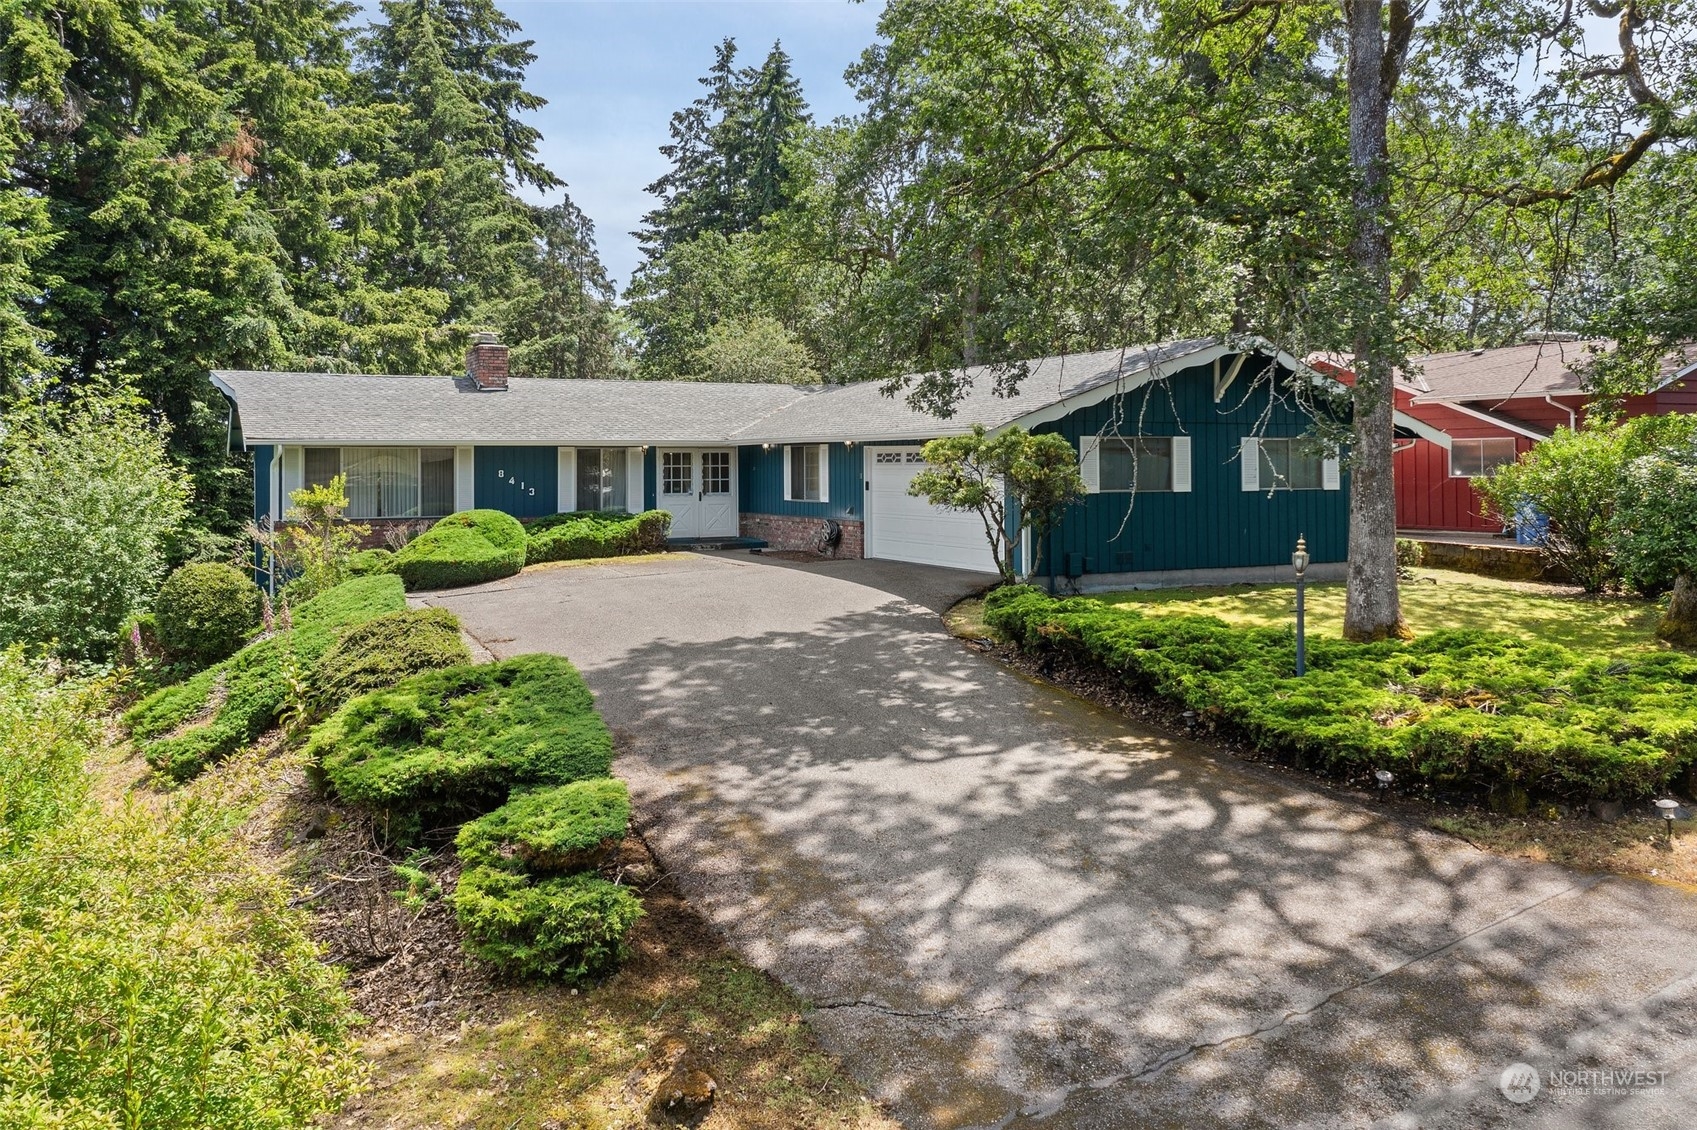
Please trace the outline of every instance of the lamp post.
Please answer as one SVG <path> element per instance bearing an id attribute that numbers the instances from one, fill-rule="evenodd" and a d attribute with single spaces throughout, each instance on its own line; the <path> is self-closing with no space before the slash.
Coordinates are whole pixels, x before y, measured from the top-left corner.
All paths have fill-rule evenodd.
<path id="1" fill-rule="evenodd" d="M 1296 649 L 1295 674 L 1299 677 L 1305 675 L 1306 666 L 1305 647 L 1305 573 L 1309 563 L 1309 554 L 1306 547 L 1305 538 L 1300 535 L 1291 559 L 1296 577 Z"/>
<path id="2" fill-rule="evenodd" d="M 1676 800 L 1671 798 L 1662 798 L 1655 801 L 1655 805 L 1660 811 L 1663 819 L 1667 843 L 1671 846 L 1673 835 L 1673 822 L 1680 803 Z"/>
<path id="3" fill-rule="evenodd" d="M 1385 801 L 1389 789 L 1394 780 L 1394 774 L 1390 771 L 1383 769 L 1374 770 L 1374 775 L 1379 799 L 1381 803 Z"/>

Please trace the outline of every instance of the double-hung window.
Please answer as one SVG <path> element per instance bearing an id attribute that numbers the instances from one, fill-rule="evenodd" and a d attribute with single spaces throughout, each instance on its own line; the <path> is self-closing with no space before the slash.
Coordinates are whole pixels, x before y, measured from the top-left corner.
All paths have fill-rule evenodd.
<path id="1" fill-rule="evenodd" d="M 576 476 L 577 490 L 576 509 L 584 511 L 624 511 L 629 509 L 627 477 L 628 457 L 624 448 L 577 448 L 576 453 Z"/>
<path id="2" fill-rule="evenodd" d="M 785 448 L 785 499 L 789 501 L 827 501 L 828 497 L 827 464 L 824 445 L 793 445 Z"/>
<path id="3" fill-rule="evenodd" d="M 1170 492 L 1174 490 L 1174 446 L 1172 437 L 1110 438 L 1102 439 L 1100 446 L 1100 490 L 1104 492 Z"/>
<path id="4" fill-rule="evenodd" d="M 1469 478 L 1494 474 L 1501 467 L 1515 463 L 1517 456 L 1515 440 L 1511 437 L 1496 438 L 1452 439 L 1449 458 L 1451 477 Z"/>
<path id="5" fill-rule="evenodd" d="M 448 447 L 305 447 L 303 454 L 303 482 L 306 487 L 327 485 L 336 475 L 343 475 L 349 504 L 346 516 L 352 519 L 439 517 L 454 511 L 454 448 Z"/>
<path id="6" fill-rule="evenodd" d="M 1262 438 L 1259 443 L 1262 464 L 1261 468 L 1262 488 L 1276 490 L 1319 490 L 1324 488 L 1323 457 L 1303 440 L 1286 438 Z"/>

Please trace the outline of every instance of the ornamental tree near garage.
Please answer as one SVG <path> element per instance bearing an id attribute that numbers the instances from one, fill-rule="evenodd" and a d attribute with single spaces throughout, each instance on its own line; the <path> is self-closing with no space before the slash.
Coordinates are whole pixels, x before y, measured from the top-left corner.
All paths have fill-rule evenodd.
<path id="1" fill-rule="evenodd" d="M 1051 434 L 1033 435 L 1015 426 L 990 436 L 981 425 L 974 425 L 971 433 L 929 441 L 922 450 L 928 467 L 913 478 L 908 492 L 947 509 L 977 513 L 982 520 L 998 571 L 1006 583 L 1015 581 L 1013 550 L 1025 529 L 1033 530 L 1035 550 L 1027 571 L 1035 573 L 1044 538 L 1066 507 L 1086 493 L 1075 450 L 1064 437 Z M 1015 512 L 1014 526 L 1009 529 L 1008 506 L 1011 501 Z"/>

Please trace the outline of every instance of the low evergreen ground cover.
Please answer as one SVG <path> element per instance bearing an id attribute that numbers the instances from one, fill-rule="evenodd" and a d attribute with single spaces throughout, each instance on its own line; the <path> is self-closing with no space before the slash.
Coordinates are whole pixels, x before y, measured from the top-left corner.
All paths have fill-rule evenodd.
<path id="1" fill-rule="evenodd" d="M 471 656 L 461 637 L 459 620 L 450 611 L 440 608 L 407 609 L 382 615 L 347 629 L 314 665 L 309 680 L 309 699 L 315 714 L 327 713 L 360 694 L 391 686 L 422 671 L 470 664 Z"/>
<path id="2" fill-rule="evenodd" d="M 542 518 L 527 525 L 526 564 L 661 552 L 665 550 L 672 515 L 662 510 L 651 510 L 636 515 L 596 512 L 575 512 Z"/>
<path id="3" fill-rule="evenodd" d="M 406 544 L 388 564 L 410 590 L 446 588 L 487 582 L 519 573 L 526 561 L 526 532 L 518 520 L 498 510 L 467 510 L 443 518 L 424 533 Z"/>
<path id="4" fill-rule="evenodd" d="M 425 672 L 353 700 L 314 730 L 306 747 L 328 789 L 341 800 L 370 812 L 391 843 L 415 843 L 424 832 L 465 820 L 455 844 L 464 868 L 451 898 L 471 952 L 514 975 L 574 979 L 605 971 L 620 959 L 629 930 L 643 910 L 635 892 L 595 874 L 626 834 L 631 811 L 624 783 L 609 778 L 613 742 L 580 675 L 564 658 L 533 654 L 498 663 Z"/>
<path id="5" fill-rule="evenodd" d="M 1160 695 L 1240 732 L 1261 750 L 1348 777 L 1361 777 L 1376 768 L 1390 768 L 1401 781 L 1579 797 L 1637 798 L 1662 789 L 1697 760 L 1697 656 L 1667 651 L 1595 656 L 1555 644 L 1474 630 L 1440 630 L 1412 640 L 1360 644 L 1309 634 L 1307 676 L 1294 676 L 1294 638 L 1290 628 L 1236 628 L 1213 616 L 1144 613 L 1135 607 L 1082 598 L 1057 599 L 1025 585 L 996 590 L 986 599 L 985 620 L 996 633 L 1030 653 L 1053 654 L 1109 671 L 1134 689 Z"/>
<path id="6" fill-rule="evenodd" d="M 612 754 L 612 740 L 580 675 L 565 658 L 532 654 L 497 663 L 426 672 L 406 679 L 392 688 L 355 698 L 313 731 L 308 746 L 332 792 L 341 800 L 371 812 L 394 840 L 407 841 L 423 829 L 443 826 L 484 814 L 503 804 L 514 787 L 563 784 L 608 775 Z"/>
<path id="7" fill-rule="evenodd" d="M 124 713 L 122 721 L 153 768 L 180 782 L 195 776 L 210 762 L 228 755 L 277 724 L 293 703 L 302 705 L 313 668 L 345 629 L 406 607 L 401 581 L 391 575 L 358 578 L 323 592 L 289 613 L 288 623 L 247 645 L 230 657 L 181 683 L 158 690 Z"/>

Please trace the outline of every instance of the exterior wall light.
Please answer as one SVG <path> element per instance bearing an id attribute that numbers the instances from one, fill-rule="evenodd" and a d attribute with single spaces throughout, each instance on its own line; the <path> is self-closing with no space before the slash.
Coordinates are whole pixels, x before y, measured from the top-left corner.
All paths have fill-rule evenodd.
<path id="1" fill-rule="evenodd" d="M 1305 644 L 1305 573 L 1310 561 L 1310 556 L 1306 546 L 1305 537 L 1299 536 L 1296 546 L 1291 558 L 1296 578 L 1296 602 L 1295 606 L 1296 626 L 1296 647 L 1295 674 L 1300 677 L 1305 675 L 1306 667 Z"/>

